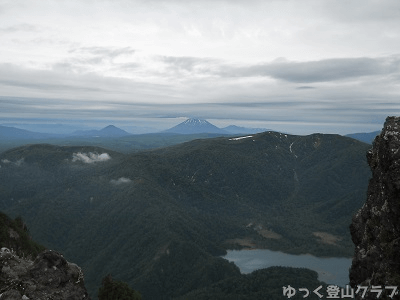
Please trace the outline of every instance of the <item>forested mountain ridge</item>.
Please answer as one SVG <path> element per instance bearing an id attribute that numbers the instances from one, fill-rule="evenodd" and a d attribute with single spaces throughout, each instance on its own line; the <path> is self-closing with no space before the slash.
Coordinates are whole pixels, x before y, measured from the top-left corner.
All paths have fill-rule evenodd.
<path id="1" fill-rule="evenodd" d="M 357 193 L 363 196 L 369 175 L 364 155 L 368 146 L 353 140 L 335 135 L 316 134 L 303 137 L 270 132 L 251 136 L 235 138 L 221 138 L 210 140 L 199 140 L 154 151 L 166 162 L 173 162 L 173 169 L 185 182 L 174 186 L 180 187 L 185 183 L 198 190 L 196 194 L 211 190 L 220 197 L 219 205 L 229 204 L 221 213 L 234 214 L 241 210 L 228 210 L 232 203 L 245 206 L 250 202 L 259 209 L 259 214 L 265 214 L 265 210 L 274 210 L 275 215 L 286 216 L 288 220 L 305 219 L 297 210 L 302 206 L 307 211 L 313 211 L 320 220 L 331 220 L 338 223 L 346 217 L 346 210 L 355 210 L 363 200 L 357 197 L 357 201 L 347 201 Z M 338 189 L 342 193 L 340 201 L 337 197 Z M 273 228 L 275 222 L 268 222 Z M 192 202 L 196 197 L 190 197 Z"/>
<path id="2" fill-rule="evenodd" d="M 12 215 L 20 214 L 29 222 L 33 238 L 51 248 L 62 251 L 67 257 L 83 267 L 88 291 L 95 291 L 102 278 L 109 273 L 141 292 L 144 299 L 171 299 L 228 278 L 239 276 L 239 268 L 216 256 L 225 254 L 224 249 L 242 247 L 263 247 L 293 253 L 310 253 L 322 256 L 351 256 L 353 251 L 348 230 L 352 215 L 362 204 L 370 175 L 365 159 L 365 153 L 369 146 L 356 140 L 335 135 L 316 134 L 308 136 L 295 136 L 272 132 L 267 132 L 250 136 L 233 138 L 227 137 L 193 141 L 165 148 L 132 154 L 122 154 L 101 148 L 87 147 L 63 147 L 44 145 L 19 147 L 0 154 L 0 209 Z"/>
<path id="3" fill-rule="evenodd" d="M 50 136 L 38 138 L 18 138 L 18 135 L 11 139 L 6 137 L 2 140 L 0 136 L 0 153 L 8 150 L 29 144 L 50 144 L 60 146 L 84 146 L 101 147 L 124 153 L 132 153 L 140 151 L 164 147 L 196 139 L 201 139 L 212 138 L 223 134 L 211 133 L 181 134 L 175 133 L 167 133 L 153 133 L 128 135 L 112 136 L 93 134 L 92 136 L 88 135 L 80 135 L 56 137 L 50 137 Z M 229 133 L 226 136 L 233 135 Z"/>

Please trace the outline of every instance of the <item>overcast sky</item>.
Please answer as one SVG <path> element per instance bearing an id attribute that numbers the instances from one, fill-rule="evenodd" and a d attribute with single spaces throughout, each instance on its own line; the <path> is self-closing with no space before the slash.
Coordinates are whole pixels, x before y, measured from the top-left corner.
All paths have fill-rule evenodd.
<path id="1" fill-rule="evenodd" d="M 232 124 L 250 127 L 261 127 L 298 134 L 307 134 L 315 132 L 336 133 L 367 132 L 381 129 L 386 115 L 400 115 L 400 0 L 154 0 L 0 0 L 0 124 L 12 118 L 50 118 L 54 120 L 112 120 L 116 123 L 165 128 L 175 125 L 189 117 L 204 118 L 221 127 Z"/>

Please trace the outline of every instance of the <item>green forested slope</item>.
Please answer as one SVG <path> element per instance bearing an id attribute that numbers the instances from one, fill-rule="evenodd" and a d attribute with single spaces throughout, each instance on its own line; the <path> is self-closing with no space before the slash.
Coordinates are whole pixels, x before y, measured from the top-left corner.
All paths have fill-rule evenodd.
<path id="1" fill-rule="evenodd" d="M 365 153 L 369 146 L 355 140 L 335 135 L 294 136 L 268 132 L 244 139 L 219 138 L 193 141 L 165 148 L 133 154 L 122 154 L 97 147 L 64 147 L 45 145 L 25 146 L 0 153 L 0 209 L 14 216 L 21 215 L 28 221 L 33 237 L 50 248 L 62 251 L 67 258 L 83 267 L 88 290 L 94 294 L 104 277 L 110 273 L 118 280 L 126 281 L 146 299 L 168 299 L 189 293 L 190 291 L 208 287 L 213 283 L 240 275 L 238 268 L 217 256 L 223 255 L 226 248 L 251 247 L 262 247 L 294 253 L 309 253 L 322 256 L 351 256 L 353 251 L 348 229 L 352 215 L 363 203 L 370 174 L 365 159 Z M 91 152 L 99 154 L 107 153 L 111 159 L 88 163 L 75 158 L 79 152 L 87 155 Z"/>
<path id="2" fill-rule="evenodd" d="M 308 288 L 310 292 L 308 299 L 321 299 L 315 294 L 311 292 L 321 285 L 321 294 L 326 288 L 326 284 L 317 280 L 318 275 L 315 271 L 299 268 L 275 267 L 269 268 L 255 271 L 250 274 L 233 277 L 217 282 L 206 288 L 195 290 L 181 297 L 176 298 L 175 300 L 205 300 L 209 299 L 230 300 L 276 300 L 287 299 L 287 296 L 283 296 L 283 286 L 287 287 L 289 285 L 296 289 L 296 294 L 289 299 L 304 299 L 305 293 L 297 291 L 300 288 Z"/>

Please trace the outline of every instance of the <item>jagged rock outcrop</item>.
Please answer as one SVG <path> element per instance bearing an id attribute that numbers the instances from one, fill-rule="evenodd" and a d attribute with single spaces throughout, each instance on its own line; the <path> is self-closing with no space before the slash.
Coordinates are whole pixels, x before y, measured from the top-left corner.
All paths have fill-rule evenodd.
<path id="1" fill-rule="evenodd" d="M 47 250 L 40 253 L 33 262 L 30 258 L 21 257 L 7 248 L 1 248 L 0 253 L 0 267 L 1 271 L 0 278 L 0 299 L 16 300 L 27 299 L 43 300 L 47 299 L 58 300 L 73 300 L 90 299 L 83 282 L 83 274 L 81 270 L 77 265 L 70 263 L 59 253 L 55 251 Z"/>
<path id="2" fill-rule="evenodd" d="M 350 229 L 355 248 L 355 253 L 350 271 L 350 285 L 357 290 L 357 285 L 370 287 L 375 286 L 382 286 L 383 293 L 380 299 L 388 299 L 392 291 L 383 287 L 388 286 L 396 286 L 400 289 L 400 117 L 388 117 L 380 134 L 375 138 L 372 149 L 367 152 L 367 159 L 372 172 L 372 178 L 369 183 L 367 199 L 365 204 L 354 216 Z M 369 290 L 364 299 L 377 299 L 377 293 Z M 400 294 L 396 294 L 392 299 L 400 299 Z M 357 293 L 356 299 L 361 299 L 361 293 Z"/>

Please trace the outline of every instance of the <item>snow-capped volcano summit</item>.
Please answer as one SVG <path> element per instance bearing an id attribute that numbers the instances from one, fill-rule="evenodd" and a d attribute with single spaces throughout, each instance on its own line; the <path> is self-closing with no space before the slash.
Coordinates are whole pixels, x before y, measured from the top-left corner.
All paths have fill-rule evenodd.
<path id="1" fill-rule="evenodd" d="M 183 122 L 165 131 L 165 132 L 176 133 L 185 134 L 206 133 L 217 133 L 225 134 L 229 133 L 221 129 L 210 123 L 204 119 L 202 119 L 190 118 Z"/>
<path id="2" fill-rule="evenodd" d="M 180 123 L 188 126 L 198 126 L 204 124 L 209 124 L 213 126 L 215 125 L 213 125 L 207 121 L 203 119 L 197 119 L 192 118 L 188 119 L 182 123 Z"/>

